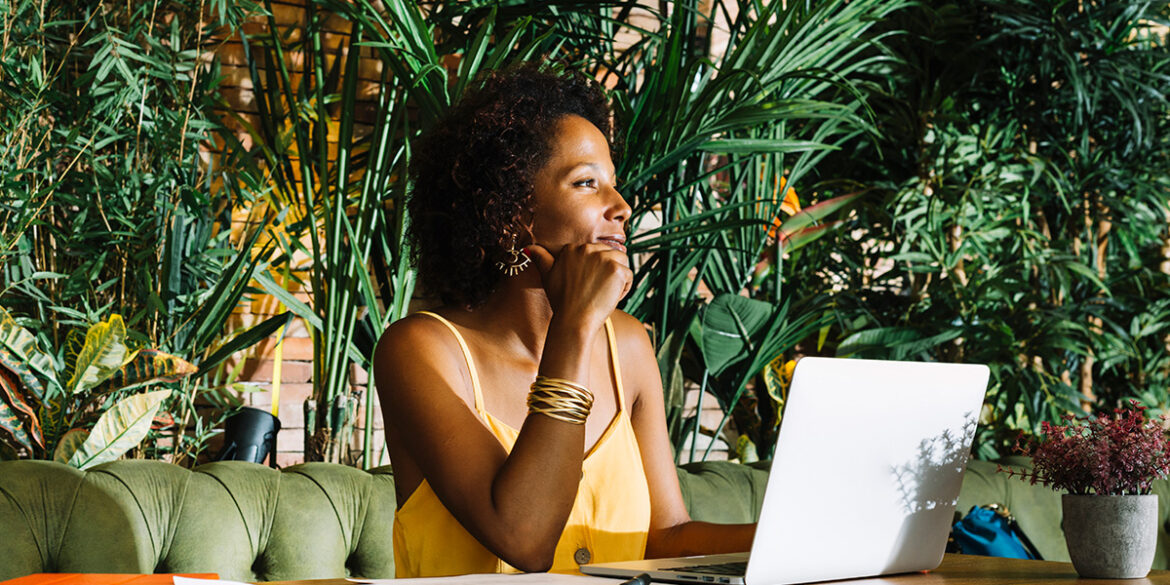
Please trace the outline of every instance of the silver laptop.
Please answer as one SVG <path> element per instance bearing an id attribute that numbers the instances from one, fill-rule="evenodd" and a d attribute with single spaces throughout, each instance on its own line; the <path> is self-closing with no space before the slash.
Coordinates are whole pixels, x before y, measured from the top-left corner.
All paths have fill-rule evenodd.
<path id="1" fill-rule="evenodd" d="M 751 553 L 583 565 L 585 574 L 628 578 L 646 572 L 655 582 L 778 585 L 873 576 L 935 569 L 941 562 L 990 371 L 984 365 L 921 363 L 808 357 L 798 361 L 789 393 Z"/>

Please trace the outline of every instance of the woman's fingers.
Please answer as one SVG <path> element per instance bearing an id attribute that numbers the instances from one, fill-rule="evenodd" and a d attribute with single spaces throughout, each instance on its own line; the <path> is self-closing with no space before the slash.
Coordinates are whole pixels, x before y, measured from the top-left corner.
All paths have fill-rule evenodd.
<path id="1" fill-rule="evenodd" d="M 541 271 L 544 287 L 555 313 L 582 319 L 591 324 L 600 325 L 611 313 L 630 288 L 633 276 L 628 266 L 629 260 L 625 254 L 606 244 L 588 243 L 562 246 L 554 259 L 544 246 L 533 245 L 529 248 Z"/>
<path id="2" fill-rule="evenodd" d="M 523 252 L 532 260 L 540 274 L 543 282 L 547 282 L 547 277 L 553 266 L 555 259 L 551 253 L 544 246 L 534 243 L 524 248 Z"/>

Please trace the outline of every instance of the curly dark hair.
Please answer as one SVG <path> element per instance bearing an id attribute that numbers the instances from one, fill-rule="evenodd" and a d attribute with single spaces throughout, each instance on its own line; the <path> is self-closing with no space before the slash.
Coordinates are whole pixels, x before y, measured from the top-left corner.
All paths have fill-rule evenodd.
<path id="1" fill-rule="evenodd" d="M 592 122 L 613 143 L 608 101 L 596 82 L 577 72 L 553 73 L 528 63 L 487 74 L 477 89 L 469 92 L 432 128 L 422 135 L 413 149 L 410 171 L 413 187 L 407 204 L 411 219 L 409 234 L 421 283 L 428 292 L 439 297 L 444 303 L 472 308 L 483 303 L 503 277 L 494 263 L 505 258 L 515 236 L 519 247 L 528 243 L 527 225 L 533 205 L 534 177 L 551 155 L 555 125 L 561 117 L 573 114 Z"/>

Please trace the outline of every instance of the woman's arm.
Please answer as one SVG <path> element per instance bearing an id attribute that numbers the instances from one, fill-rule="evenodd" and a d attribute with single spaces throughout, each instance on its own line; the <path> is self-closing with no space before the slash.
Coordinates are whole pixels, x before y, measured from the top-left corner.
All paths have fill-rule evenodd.
<path id="1" fill-rule="evenodd" d="M 679 485 L 666 426 L 662 384 L 653 348 L 642 324 L 632 317 L 623 313 L 615 313 L 614 323 L 620 325 L 624 369 L 622 373 L 628 388 L 633 388 L 631 416 L 650 490 L 651 508 L 651 525 L 646 548 L 646 558 L 654 558 L 749 551 L 756 524 L 724 525 L 692 521 L 686 509 Z"/>
<path id="2" fill-rule="evenodd" d="M 442 324 L 428 317 L 416 316 L 397 321 L 383 336 L 375 352 L 375 377 L 386 426 L 392 429 L 392 448 L 397 477 L 411 492 L 425 478 L 441 502 L 480 543 L 510 564 L 524 571 L 546 570 L 546 543 L 555 544 L 572 505 L 584 447 L 584 429 L 544 417 L 527 417 L 511 457 L 468 405 L 473 404 L 472 390 L 460 348 Z"/>
<path id="3" fill-rule="evenodd" d="M 509 455 L 470 408 L 471 388 L 460 348 L 441 324 L 427 317 L 411 317 L 395 323 L 381 339 L 375 354 L 375 377 L 386 422 L 398 439 L 393 446 L 407 473 L 418 470 L 411 483 L 417 485 L 424 477 L 446 508 L 483 545 L 510 565 L 525 571 L 543 571 L 552 566 L 555 549 L 575 499 L 584 457 L 585 427 L 538 414 L 528 414 Z M 576 380 L 586 379 L 592 347 L 608 314 L 627 287 L 631 276 L 624 256 L 608 246 L 589 244 L 562 251 L 555 263 L 547 251 L 537 247 L 536 263 L 545 281 L 553 311 L 538 370 L 541 375 Z"/>

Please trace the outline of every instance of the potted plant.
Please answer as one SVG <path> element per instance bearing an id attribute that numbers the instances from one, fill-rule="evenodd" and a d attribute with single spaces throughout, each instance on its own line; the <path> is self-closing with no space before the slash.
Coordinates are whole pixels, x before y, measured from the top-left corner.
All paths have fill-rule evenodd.
<path id="1" fill-rule="evenodd" d="M 1088 578 L 1143 578 L 1149 571 L 1155 554 L 1158 516 L 1158 496 L 1151 493 L 1152 482 L 1170 474 L 1170 443 L 1160 421 L 1146 419 L 1144 407 L 1131 400 L 1129 407 L 1116 409 L 1111 416 L 1104 413 L 1097 417 L 1081 418 L 1066 413 L 1064 426 L 1043 422 L 1041 436 L 1027 443 L 1019 442 L 1016 449 L 1033 459 L 1031 470 L 1001 469 L 1010 475 L 1067 492 L 1062 498 L 1063 516 L 1062 525 L 1071 559 L 1079 575 Z"/>

